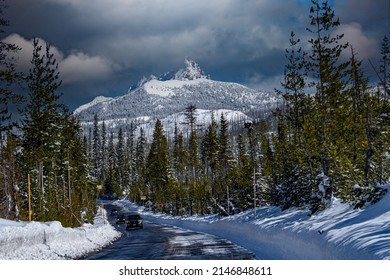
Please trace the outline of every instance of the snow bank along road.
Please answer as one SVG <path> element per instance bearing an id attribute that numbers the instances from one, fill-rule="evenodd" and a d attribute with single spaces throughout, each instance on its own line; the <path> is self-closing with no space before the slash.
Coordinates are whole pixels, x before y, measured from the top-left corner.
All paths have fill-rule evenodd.
<path id="1" fill-rule="evenodd" d="M 78 228 L 64 228 L 60 223 L 55 221 L 46 223 L 34 222 L 16 222 L 0 219 L 0 260 L 5 260 L 9 259 L 14 260 L 22 259 L 27 260 L 40 260 L 73 259 L 81 257 L 89 252 L 97 250 L 107 245 L 120 236 L 120 233 L 113 228 L 105 219 L 105 211 L 99 211 L 95 218 L 94 225 L 86 224 Z"/>
<path id="2" fill-rule="evenodd" d="M 257 209 L 257 219 L 253 220 L 253 211 L 248 211 L 232 216 L 223 218 L 216 216 L 198 216 L 174 217 L 145 211 L 143 215 L 148 217 L 148 220 L 212 234 L 229 240 L 249 250 L 255 254 L 257 259 L 267 259 L 271 260 L 286 259 L 308 260 L 335 259 L 351 260 L 390 259 L 390 185 L 386 185 L 387 193 L 377 204 L 370 205 L 363 209 L 355 209 L 351 206 L 343 203 L 337 199 L 333 199 L 331 205 L 322 212 L 312 215 L 307 210 L 293 209 L 282 211 L 276 207 L 265 207 Z M 125 200 L 115 202 L 117 205 L 132 210 L 138 209 L 135 205 Z"/>

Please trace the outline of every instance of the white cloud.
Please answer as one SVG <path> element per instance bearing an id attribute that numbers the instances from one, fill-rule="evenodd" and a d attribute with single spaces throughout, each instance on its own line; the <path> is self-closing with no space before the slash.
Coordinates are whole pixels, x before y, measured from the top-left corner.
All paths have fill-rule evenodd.
<path id="1" fill-rule="evenodd" d="M 280 90 L 281 89 L 281 85 L 280 83 L 284 80 L 284 76 L 279 74 L 274 76 L 265 76 L 261 74 L 257 73 L 255 73 L 249 77 L 246 84 L 249 88 L 254 88 L 271 92 L 275 92 L 275 88 Z"/>
<path id="2" fill-rule="evenodd" d="M 339 34 L 344 34 L 343 41 L 350 43 L 357 53 L 360 59 L 366 59 L 376 57 L 378 56 L 378 43 L 377 39 L 371 38 L 366 35 L 363 30 L 361 24 L 354 22 L 346 24 L 343 24 L 338 27 L 337 32 Z M 349 53 L 347 57 L 351 57 Z"/>
<path id="3" fill-rule="evenodd" d="M 108 78 L 112 73 L 112 65 L 106 60 L 98 56 L 91 57 L 83 53 L 79 52 L 70 55 L 60 62 L 59 67 L 60 74 L 65 84 L 66 83 L 70 83 L 88 80 L 92 80 L 104 78 Z"/>
<path id="4" fill-rule="evenodd" d="M 50 51 L 54 56 L 59 66 L 60 78 L 64 84 L 69 84 L 84 81 L 99 80 L 107 78 L 111 76 L 114 70 L 114 65 L 109 61 L 99 56 L 90 56 L 82 52 L 75 52 L 65 56 L 59 49 L 54 46 L 50 46 Z M 17 34 L 11 34 L 3 40 L 5 43 L 15 44 L 22 49 L 18 52 L 16 66 L 19 71 L 27 72 L 30 69 L 33 50 L 33 40 L 28 40 Z M 46 42 L 43 39 L 39 39 L 43 51 L 45 51 Z"/>
<path id="5" fill-rule="evenodd" d="M 3 42 L 16 45 L 21 49 L 16 56 L 17 60 L 17 65 L 18 70 L 26 72 L 30 68 L 31 64 L 30 62 L 32 58 L 33 50 L 33 40 L 28 40 L 19 35 L 14 33 L 15 34 L 11 34 L 2 40 Z M 63 54 L 55 47 L 51 46 L 50 49 L 51 53 L 56 57 L 57 62 L 63 60 Z M 42 52 L 44 52 L 46 47 L 45 40 L 39 39 L 40 44 L 42 47 Z"/>

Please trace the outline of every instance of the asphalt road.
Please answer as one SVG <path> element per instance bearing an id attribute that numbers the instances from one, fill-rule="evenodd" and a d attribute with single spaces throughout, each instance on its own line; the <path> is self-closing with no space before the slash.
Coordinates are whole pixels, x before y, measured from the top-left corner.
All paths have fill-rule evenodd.
<path id="1" fill-rule="evenodd" d="M 223 260 L 246 259 L 254 259 L 253 253 L 229 241 L 212 235 L 170 226 L 153 223 L 144 219 L 144 229 L 134 229 L 126 230 L 125 224 L 115 225 L 115 216 L 110 216 L 109 221 L 122 233 L 122 237 L 100 251 L 89 255 L 82 259 L 93 260 L 174 260 Z M 108 213 L 111 207 L 107 207 Z"/>

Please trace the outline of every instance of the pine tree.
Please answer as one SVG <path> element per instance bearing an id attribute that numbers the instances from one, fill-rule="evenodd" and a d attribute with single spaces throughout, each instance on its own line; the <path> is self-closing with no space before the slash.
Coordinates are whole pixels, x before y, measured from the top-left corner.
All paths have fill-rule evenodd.
<path id="1" fill-rule="evenodd" d="M 319 82 L 315 82 L 317 114 L 316 119 L 320 134 L 319 133 L 321 173 L 324 179 L 323 183 L 324 189 L 324 197 L 328 198 L 333 194 L 334 186 L 332 180 L 328 180 L 329 176 L 332 171 L 330 152 L 331 146 L 336 145 L 339 119 L 334 117 L 339 111 L 342 98 L 341 94 L 344 86 L 343 81 L 344 71 L 348 64 L 340 61 L 341 53 L 347 46 L 347 44 L 341 45 L 337 43 L 343 38 L 343 34 L 339 35 L 333 35 L 334 31 L 340 24 L 339 19 L 336 19 L 333 11 L 326 1 L 320 4 L 318 0 L 312 0 L 312 4 L 309 17 L 311 21 L 310 24 L 313 27 L 306 29 L 314 36 L 309 41 L 311 48 L 311 52 L 309 53 L 307 66 L 309 74 Z"/>
<path id="2" fill-rule="evenodd" d="M 342 105 L 342 112 L 338 112 L 338 117 L 342 120 L 339 125 L 339 129 L 342 133 L 338 138 L 337 146 L 332 144 L 330 151 L 332 155 L 333 163 L 335 167 L 331 173 L 333 182 L 337 186 L 336 195 L 347 201 L 352 201 L 355 199 L 354 190 L 360 187 L 364 186 L 366 180 L 364 178 L 368 173 L 364 171 L 364 158 L 365 150 L 369 147 L 365 133 L 364 114 L 366 110 L 365 97 L 367 93 L 367 85 L 368 81 L 364 76 L 361 66 L 361 61 L 358 61 L 357 56 L 353 48 L 351 46 L 351 54 L 350 63 L 347 72 L 349 79 L 349 84 L 344 93 L 345 99 Z"/>
<path id="3" fill-rule="evenodd" d="M 20 49 L 17 45 L 13 44 L 6 43 L 0 40 L 0 141 L 2 141 L 2 138 L 12 126 L 11 115 L 9 108 L 9 104 L 19 104 L 22 100 L 22 96 L 16 94 L 12 88 L 15 84 L 20 78 L 21 74 L 16 72 L 15 67 L 15 57 Z M 1 0 L 0 5 L 0 34 L 6 32 L 2 29 L 8 26 L 9 22 L 2 18 L 3 12 L 5 10 L 5 6 L 2 2 L 4 0 Z"/>
<path id="4" fill-rule="evenodd" d="M 374 94 L 368 90 L 368 82 L 355 52 L 351 47 L 351 59 L 345 62 L 340 58 L 349 44 L 338 44 L 343 35 L 337 35 L 336 30 L 340 23 L 328 3 L 312 0 L 312 6 L 310 10 L 310 28 L 306 28 L 313 38 L 309 40 L 311 48 L 307 55 L 298 48 L 299 40 L 295 39 L 295 34 L 291 33 L 290 50 L 286 50 L 287 65 L 285 71 L 285 78 L 282 84 L 284 91 L 278 91 L 284 98 L 284 106 L 276 112 L 277 128 L 272 138 L 273 165 L 271 169 L 274 202 L 284 208 L 308 205 L 313 212 L 322 209 L 331 196 L 337 196 L 359 207 L 367 202 L 377 200 L 381 190 L 372 188 L 372 184 L 383 183 L 383 176 L 386 171 L 386 136 L 386 113 L 388 101 L 380 92 Z M 267 148 L 262 146 L 268 139 L 261 138 L 263 155 Z M 315 89 L 315 95 L 304 93 Z M 307 79 L 315 82 L 306 83 Z"/>
<path id="5" fill-rule="evenodd" d="M 127 156 L 131 163 L 132 168 L 134 169 L 135 165 L 135 160 L 136 146 L 135 131 L 135 127 L 134 123 L 131 123 L 130 130 L 128 131 L 127 138 L 126 146 L 127 148 Z"/>
<path id="6" fill-rule="evenodd" d="M 172 190 L 170 184 L 170 160 L 168 150 L 168 143 L 164 133 L 162 124 L 160 120 L 157 120 L 155 126 L 153 134 L 153 138 L 149 152 L 146 165 L 146 175 L 147 181 L 150 187 L 150 192 L 154 203 L 158 204 L 162 203 L 166 206 L 172 203 Z"/>
<path id="7" fill-rule="evenodd" d="M 136 140 L 133 155 L 133 160 L 131 169 L 132 171 L 131 177 L 132 181 L 129 183 L 131 184 L 130 191 L 130 196 L 133 201 L 138 201 L 141 195 L 145 196 L 149 195 L 148 191 L 146 187 L 146 163 L 147 141 L 143 128 L 141 127 L 139 131 L 139 135 Z M 146 198 L 150 201 L 150 195 Z"/>
<path id="8" fill-rule="evenodd" d="M 229 140 L 228 123 L 224 116 L 222 112 L 220 120 L 220 128 L 218 138 L 219 147 L 218 150 L 218 159 L 220 175 L 221 185 L 222 189 L 225 193 L 226 197 L 225 196 L 226 202 L 226 214 L 230 216 L 232 205 L 230 199 L 230 187 L 232 180 L 231 176 L 231 172 L 233 168 L 233 156 L 230 145 Z"/>
<path id="9" fill-rule="evenodd" d="M 188 164 L 188 154 L 185 148 L 184 138 L 183 134 L 179 129 L 176 122 L 175 126 L 172 161 L 173 168 L 175 172 L 175 175 L 178 180 L 178 191 L 176 195 L 176 203 L 177 213 L 181 215 L 185 213 L 185 202 L 186 192 L 184 188 L 185 184 L 186 173 Z"/>
<path id="10" fill-rule="evenodd" d="M 185 114 L 187 121 L 187 122 L 190 126 L 190 131 L 193 132 L 195 130 L 197 117 L 196 109 L 198 109 L 193 105 L 189 105 L 186 109 Z"/>
<path id="11" fill-rule="evenodd" d="M 304 92 L 306 85 L 306 73 L 304 68 L 306 60 L 305 59 L 306 55 L 298 45 L 301 41 L 299 39 L 295 39 L 295 34 L 291 31 L 290 44 L 290 49 L 286 49 L 286 57 L 288 62 L 285 69 L 285 81 L 281 83 L 286 92 L 276 91 L 283 96 L 285 103 L 286 116 L 287 120 L 291 124 L 293 131 L 294 142 L 298 145 L 300 145 L 302 141 L 303 128 L 305 119 L 306 107 L 306 96 Z"/>
<path id="12" fill-rule="evenodd" d="M 45 215 L 48 211 L 47 206 L 47 198 L 45 194 L 45 189 L 53 182 L 52 171 L 53 161 L 59 157 L 59 150 L 61 141 L 60 136 L 64 124 L 63 120 L 66 113 L 63 105 L 58 103 L 59 96 L 56 91 L 62 83 L 58 79 L 57 65 L 54 56 L 50 52 L 50 47 L 47 43 L 45 54 L 41 56 L 42 47 L 39 43 L 38 39 L 34 39 L 33 44 L 34 50 L 33 52 L 32 67 L 29 74 L 26 79 L 30 93 L 30 99 L 25 111 L 23 122 L 23 140 L 22 144 L 24 153 L 24 160 L 26 164 L 27 172 L 32 175 L 33 195 L 35 207 L 34 216 L 39 219 L 44 219 Z M 48 180 L 44 180 L 44 173 L 49 174 Z"/>
<path id="13" fill-rule="evenodd" d="M 122 128 L 119 128 L 118 135 L 118 141 L 116 147 L 116 151 L 118 172 L 118 176 L 117 180 L 118 180 L 119 187 L 123 190 L 125 186 L 123 181 L 124 177 L 124 172 L 126 168 L 125 165 L 125 142 Z"/>
<path id="14" fill-rule="evenodd" d="M 261 143 L 259 142 L 259 138 L 255 130 L 255 126 L 253 122 L 248 122 L 244 124 L 247 131 L 247 136 L 249 144 L 248 145 L 248 152 L 250 160 L 251 175 L 252 183 L 252 190 L 251 197 L 252 203 L 248 204 L 254 209 L 254 216 L 256 219 L 256 209 L 259 205 L 259 191 L 260 193 L 259 187 L 262 187 L 263 179 L 262 162 Z"/>
<path id="15" fill-rule="evenodd" d="M 119 183 L 119 178 L 118 159 L 117 152 L 115 148 L 114 139 L 114 135 L 112 131 L 111 131 L 108 143 L 107 151 L 108 157 L 108 168 L 104 185 L 105 189 L 105 193 L 114 198 L 120 197 L 122 195 L 122 191 L 121 187 Z"/>
<path id="16" fill-rule="evenodd" d="M 42 47 L 37 39 L 34 39 L 33 44 L 34 49 L 31 70 L 26 79 L 30 93 L 30 100 L 26 107 L 23 122 L 23 137 L 22 141 L 24 170 L 23 175 L 31 174 L 31 183 L 33 219 L 42 221 L 51 220 L 59 220 L 66 226 L 79 226 L 86 220 L 92 221 L 95 211 L 95 201 L 96 197 L 95 188 L 89 180 L 86 153 L 81 137 L 79 124 L 71 115 L 65 106 L 59 102 L 60 95 L 56 93 L 61 84 L 57 70 L 58 66 L 48 44 L 46 46 L 46 52 L 41 56 Z M 26 197 L 27 182 L 25 178 L 18 197 Z M 28 216 L 27 210 L 22 210 L 23 218 Z M 24 200 L 21 209 L 27 209 Z"/>
<path id="17" fill-rule="evenodd" d="M 131 194 L 131 187 L 133 183 L 134 176 L 136 172 L 135 168 L 136 166 L 135 152 L 134 125 L 135 124 L 131 123 L 129 132 L 127 130 L 127 135 L 125 152 L 125 156 L 124 175 L 123 182 L 126 187 L 127 196 Z"/>
<path id="18" fill-rule="evenodd" d="M 251 164 L 251 160 L 249 155 L 247 139 L 241 134 L 239 134 L 237 142 L 237 147 L 238 151 L 237 158 L 237 176 L 235 180 L 236 189 L 238 200 L 238 207 L 243 210 L 246 210 L 252 206 L 253 206 L 253 168 Z"/>
<path id="19" fill-rule="evenodd" d="M 18 184 L 20 172 L 21 170 L 17 150 L 19 146 L 19 141 L 17 137 L 9 132 L 8 132 L 5 145 L 1 147 L 0 152 L 0 217 L 7 219 L 12 219 L 19 218 L 19 208 L 20 202 L 17 193 Z"/>
<path id="20" fill-rule="evenodd" d="M 61 207 L 57 209 L 59 215 L 55 215 L 51 218 L 56 220 L 59 216 L 61 221 L 66 226 L 80 226 L 85 222 L 92 223 L 96 212 L 96 204 L 97 192 L 96 185 L 90 180 L 89 175 L 90 170 L 88 165 L 87 150 L 83 143 L 80 124 L 73 116 L 69 116 L 64 121 L 64 126 L 61 132 L 61 158 L 58 164 L 62 163 L 61 170 L 63 173 L 64 181 L 67 182 L 64 194 L 64 203 L 66 211 L 61 210 Z M 58 191 L 52 195 L 58 197 Z M 53 200 L 58 202 L 57 198 Z"/>
<path id="21" fill-rule="evenodd" d="M 146 158 L 147 140 L 145 136 L 144 128 L 140 128 L 140 132 L 139 136 L 137 140 L 136 149 L 135 154 L 136 152 L 136 157 L 135 167 L 136 171 L 135 178 L 135 183 L 139 183 L 143 184 L 143 182 L 145 178 L 145 168 Z"/>
<path id="22" fill-rule="evenodd" d="M 384 36 L 381 46 L 381 61 L 380 59 L 381 64 L 380 65 L 381 83 L 384 89 L 388 96 L 389 98 L 390 96 L 390 76 L 389 78 L 390 72 L 390 51 L 389 40 L 387 36 Z"/>
<path id="23" fill-rule="evenodd" d="M 215 119 L 214 114 L 212 114 L 211 122 L 207 129 L 202 142 L 202 159 L 205 170 L 206 180 L 210 182 L 211 186 L 211 194 L 213 198 L 217 201 L 219 196 L 219 192 L 217 184 L 217 176 L 219 164 L 218 163 L 219 137 L 218 139 L 218 125 Z"/>
<path id="24" fill-rule="evenodd" d="M 98 152 L 95 153 L 95 156 L 97 156 L 97 158 L 100 158 L 100 167 L 101 171 L 100 172 L 99 181 L 104 182 L 106 178 L 106 171 L 108 167 L 107 145 L 107 130 L 106 125 L 104 120 L 102 121 L 101 132 L 101 141 L 94 141 L 95 148 L 98 149 L 100 143 L 100 153 Z M 99 137 L 99 133 L 97 132 L 100 130 L 94 128 L 95 134 L 94 132 L 94 137 Z"/>
<path id="25" fill-rule="evenodd" d="M 187 181 L 188 189 L 188 195 L 189 212 L 191 216 L 195 211 L 193 206 L 197 204 L 197 197 L 199 173 L 200 168 L 201 164 L 199 155 L 199 151 L 198 138 L 196 128 L 196 122 L 197 118 L 196 113 L 196 106 L 191 105 L 186 108 L 186 116 L 187 122 L 190 127 L 190 134 L 188 142 L 188 151 L 189 157 L 188 166 L 187 171 L 188 169 L 188 177 Z"/>
<path id="26" fill-rule="evenodd" d="M 289 40 L 290 44 L 290 49 L 286 49 L 286 58 L 288 63 L 285 68 L 284 80 L 281 84 L 284 89 L 284 92 L 276 90 L 283 98 L 284 102 L 284 106 L 276 111 L 275 115 L 278 121 L 276 137 L 273 139 L 275 148 L 275 157 L 274 166 L 272 174 L 273 184 L 273 193 L 274 203 L 279 204 L 284 208 L 288 208 L 292 206 L 299 206 L 304 199 L 296 183 L 299 179 L 300 171 L 304 162 L 302 157 L 305 138 L 304 130 L 307 112 L 307 98 L 304 91 L 306 87 L 305 57 L 306 55 L 298 45 L 300 40 L 295 38 L 295 34 L 292 32 Z M 263 143 L 269 140 L 263 139 Z"/>
<path id="27" fill-rule="evenodd" d="M 20 49 L 17 45 L 6 43 L 0 40 L 0 216 L 7 219 L 19 217 L 18 206 L 18 199 L 16 194 L 16 190 L 18 182 L 18 173 L 19 175 L 17 156 L 18 143 L 19 141 L 16 136 L 10 133 L 13 125 L 12 116 L 9 108 L 10 104 L 17 105 L 22 101 L 22 97 L 14 92 L 13 88 L 20 78 L 20 74 L 15 71 L 15 56 Z M 8 21 L 2 18 L 6 6 L 0 1 L 0 34 L 6 32 L 2 29 L 9 25 Z"/>
<path id="28" fill-rule="evenodd" d="M 93 140 L 92 147 L 92 158 L 94 169 L 94 176 L 98 182 L 102 179 L 102 168 L 103 168 L 101 159 L 102 157 L 102 144 L 101 142 L 102 138 L 100 137 L 99 122 L 98 116 L 96 113 L 94 116 L 93 133 L 93 137 L 92 142 Z"/>

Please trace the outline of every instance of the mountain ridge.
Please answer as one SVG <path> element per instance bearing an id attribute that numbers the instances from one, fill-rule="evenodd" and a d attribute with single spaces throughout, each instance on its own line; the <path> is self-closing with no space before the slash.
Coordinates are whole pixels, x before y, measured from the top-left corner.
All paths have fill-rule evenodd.
<path id="1" fill-rule="evenodd" d="M 74 112 L 80 120 L 83 128 L 88 128 L 93 120 L 96 113 L 99 119 L 107 121 L 110 124 L 108 128 L 112 130 L 120 129 L 119 127 L 127 128 L 131 123 L 141 125 L 146 122 L 153 122 L 157 119 L 163 119 L 175 114 L 182 112 L 190 105 L 203 110 L 229 110 L 239 112 L 251 119 L 248 115 L 251 111 L 258 110 L 269 110 L 273 108 L 277 105 L 278 99 L 276 95 L 272 93 L 251 89 L 243 85 L 232 82 L 225 82 L 212 80 L 200 67 L 197 63 L 187 58 L 184 60 L 185 67 L 175 72 L 167 72 L 158 77 L 152 75 L 148 78 L 141 79 L 137 86 L 130 88 L 126 94 L 114 98 L 98 97 L 92 101 L 77 108 Z"/>

